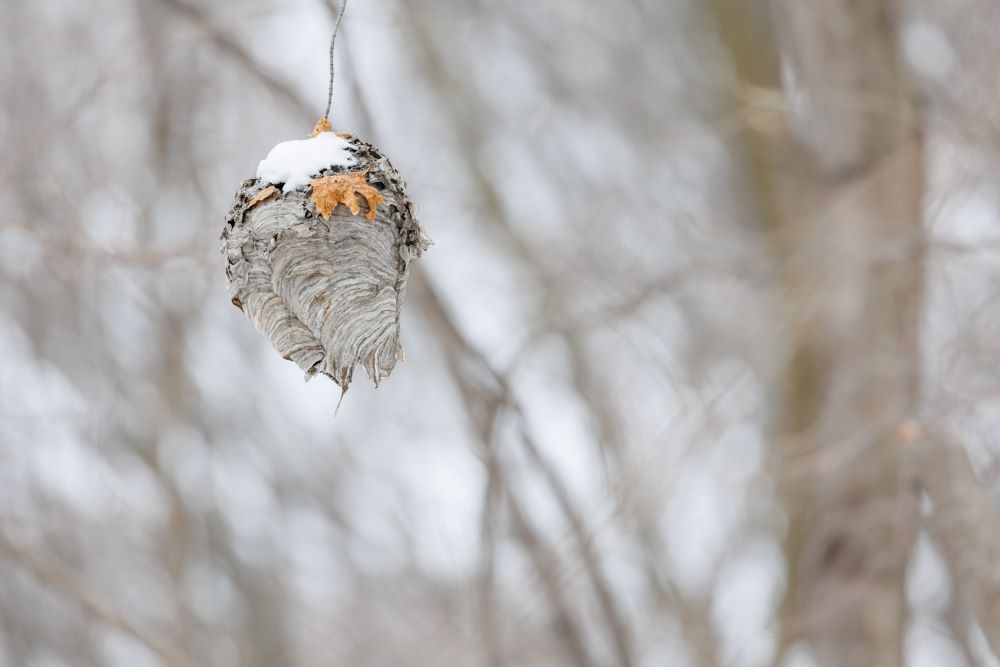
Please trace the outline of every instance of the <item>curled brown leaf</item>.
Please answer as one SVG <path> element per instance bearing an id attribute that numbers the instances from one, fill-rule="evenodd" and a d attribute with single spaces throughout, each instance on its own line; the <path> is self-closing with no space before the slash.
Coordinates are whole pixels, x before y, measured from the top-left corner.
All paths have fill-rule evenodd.
<path id="1" fill-rule="evenodd" d="M 335 174 L 311 180 L 312 190 L 311 198 L 315 205 L 318 212 L 324 220 L 328 220 L 332 212 L 340 204 L 344 204 L 353 215 L 358 215 L 361 209 L 359 196 L 365 198 L 369 208 L 366 218 L 370 221 L 375 219 L 377 205 L 384 200 L 377 189 L 367 184 L 366 180 L 367 172 L 363 171 L 346 174 Z"/>
<path id="2" fill-rule="evenodd" d="M 247 210 L 266 200 L 275 195 L 278 191 L 276 187 L 272 185 L 262 190 L 251 199 L 247 207 Z"/>

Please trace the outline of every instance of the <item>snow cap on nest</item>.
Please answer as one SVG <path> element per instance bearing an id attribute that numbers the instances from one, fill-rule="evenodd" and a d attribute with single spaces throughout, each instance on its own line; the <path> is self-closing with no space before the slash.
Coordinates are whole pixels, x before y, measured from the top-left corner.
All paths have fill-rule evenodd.
<path id="1" fill-rule="evenodd" d="M 256 176 L 270 184 L 284 183 L 282 190 L 286 193 L 309 185 L 310 179 L 319 175 L 323 170 L 334 167 L 347 167 L 355 164 L 355 159 L 352 155 L 347 141 L 333 132 L 320 132 L 316 136 L 307 139 L 287 141 L 277 144 L 258 165 Z"/>

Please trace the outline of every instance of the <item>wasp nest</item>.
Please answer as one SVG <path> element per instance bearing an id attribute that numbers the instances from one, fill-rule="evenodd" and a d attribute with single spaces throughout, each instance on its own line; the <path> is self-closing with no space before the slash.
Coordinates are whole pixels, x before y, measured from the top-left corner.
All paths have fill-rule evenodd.
<path id="1" fill-rule="evenodd" d="M 346 392 L 356 365 L 361 363 L 376 387 L 404 355 L 400 339 L 400 315 L 411 261 L 425 250 L 431 242 L 418 223 L 401 176 L 375 147 L 352 136 L 325 132 L 305 141 L 280 143 L 258 169 L 258 177 L 242 182 L 222 233 L 222 251 L 226 258 L 226 273 L 231 299 L 284 358 L 295 362 L 309 378 L 318 372 L 329 376 Z M 280 150 L 286 148 L 282 164 Z"/>

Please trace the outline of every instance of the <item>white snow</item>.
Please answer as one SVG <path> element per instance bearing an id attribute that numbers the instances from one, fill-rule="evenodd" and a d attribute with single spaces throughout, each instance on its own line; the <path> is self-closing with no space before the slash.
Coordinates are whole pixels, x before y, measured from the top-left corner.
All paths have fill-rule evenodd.
<path id="1" fill-rule="evenodd" d="M 284 183 L 283 191 L 288 192 L 308 185 L 310 178 L 317 176 L 323 170 L 331 167 L 352 165 L 356 162 L 349 150 L 349 142 L 332 132 L 323 132 L 309 139 L 288 141 L 277 144 L 259 164 L 256 173 L 257 177 L 271 184 Z"/>
<path id="2" fill-rule="evenodd" d="M 902 44 L 905 57 L 919 74 L 933 81 L 938 82 L 945 80 L 951 72 L 955 64 L 956 54 L 947 37 L 939 27 L 926 20 L 917 20 L 910 22 L 904 26 Z"/>

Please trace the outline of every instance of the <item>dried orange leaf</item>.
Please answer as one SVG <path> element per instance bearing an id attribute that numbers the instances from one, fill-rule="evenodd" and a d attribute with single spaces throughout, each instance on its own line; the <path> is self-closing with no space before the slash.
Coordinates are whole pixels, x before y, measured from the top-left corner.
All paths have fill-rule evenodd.
<path id="1" fill-rule="evenodd" d="M 323 132 L 328 132 L 332 131 L 332 127 L 329 121 L 325 116 L 316 123 L 312 131 L 309 136 L 314 137 Z"/>
<path id="2" fill-rule="evenodd" d="M 374 220 L 377 205 L 385 200 L 376 189 L 366 183 L 366 171 L 348 174 L 335 174 L 311 180 L 312 190 L 311 198 L 315 205 L 318 212 L 324 220 L 328 220 L 332 212 L 340 204 L 344 204 L 353 215 L 358 215 L 360 211 L 360 201 L 359 196 L 366 200 L 369 208 L 367 219 Z"/>
<path id="3" fill-rule="evenodd" d="M 275 186 L 269 186 L 262 190 L 251 199 L 247 207 L 247 210 L 266 200 L 275 195 L 278 191 Z"/>

